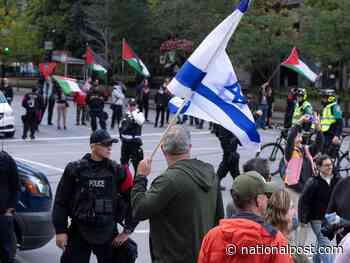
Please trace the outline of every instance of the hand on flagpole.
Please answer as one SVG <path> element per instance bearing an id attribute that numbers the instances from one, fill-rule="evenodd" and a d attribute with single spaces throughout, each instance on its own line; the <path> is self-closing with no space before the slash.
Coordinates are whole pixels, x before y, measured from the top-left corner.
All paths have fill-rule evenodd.
<path id="1" fill-rule="evenodd" d="M 151 169 L 152 159 L 146 158 L 147 159 L 143 159 L 139 164 L 137 168 L 137 174 L 141 176 L 145 176 L 145 177 L 150 175 L 151 173 Z"/>
<path id="2" fill-rule="evenodd" d="M 265 82 L 264 85 L 263 83 L 261 87 L 265 89 L 265 88 L 269 86 L 271 84 L 269 82 Z"/>

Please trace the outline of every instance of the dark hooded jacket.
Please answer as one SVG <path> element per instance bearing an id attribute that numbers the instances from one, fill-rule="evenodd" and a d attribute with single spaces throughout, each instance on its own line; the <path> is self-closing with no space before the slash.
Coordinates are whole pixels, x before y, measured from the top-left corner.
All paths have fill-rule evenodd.
<path id="1" fill-rule="evenodd" d="M 218 190 L 218 181 L 213 166 L 196 159 L 188 159 L 178 161 L 153 181 L 149 191 L 146 190 L 147 184 L 147 178 L 140 175 L 135 176 L 135 184 L 131 194 L 133 211 L 133 215 L 136 220 L 150 220 L 150 242 L 152 262 L 161 263 L 191 263 L 196 262 L 203 237 L 211 228 L 218 224 L 218 220 L 224 216 L 221 194 Z"/>

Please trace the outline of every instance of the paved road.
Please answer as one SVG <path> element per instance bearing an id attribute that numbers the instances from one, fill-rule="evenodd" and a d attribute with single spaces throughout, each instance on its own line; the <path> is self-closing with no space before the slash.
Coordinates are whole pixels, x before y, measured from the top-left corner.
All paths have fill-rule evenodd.
<path id="1" fill-rule="evenodd" d="M 10 140 L 3 140 L 3 148 L 9 152 L 17 158 L 22 160 L 45 172 L 49 179 L 53 191 L 55 191 L 65 165 L 70 161 L 78 159 L 85 153 L 89 151 L 88 140 L 90 133 L 89 127 L 80 126 L 78 127 L 74 125 L 75 108 L 72 102 L 69 108 L 68 130 L 59 130 L 54 126 L 47 126 L 45 120 L 35 141 L 30 140 L 24 141 L 20 139 L 22 131 L 22 127 L 20 121 L 20 116 L 23 112 L 20 106 L 20 96 L 16 96 L 13 106 L 16 114 L 16 123 L 17 131 L 14 139 Z M 207 126 L 202 130 L 197 130 L 192 127 L 192 140 L 193 148 L 192 155 L 200 159 L 212 163 L 216 168 L 221 160 L 222 152 L 216 137 L 208 132 Z M 50 263 L 55 262 L 59 262 L 60 250 L 55 247 L 54 240 L 51 240 L 47 245 L 42 248 L 31 251 L 22 251 L 18 252 L 17 261 L 22 263 L 33 262 Z M 132 237 L 137 241 L 139 248 L 139 257 L 138 262 L 146 263 L 150 262 L 148 242 L 148 233 L 149 227 L 147 222 L 140 223 Z M 149 123 L 144 126 L 144 150 L 146 156 L 150 154 L 158 142 L 163 129 L 153 128 L 153 124 Z M 154 159 L 151 180 L 166 168 L 166 163 L 159 150 Z M 262 138 L 264 142 L 273 141 L 278 134 L 276 130 L 261 131 Z M 241 164 L 255 156 L 255 153 L 240 148 Z M 113 149 L 113 159 L 120 160 L 120 146 L 118 143 Z M 227 176 L 223 181 L 224 186 L 229 189 L 232 182 L 231 176 Z M 223 192 L 223 197 L 225 204 L 230 200 L 229 190 Z M 151 112 L 151 116 L 150 120 L 154 120 L 154 112 Z M 115 131 L 111 131 L 112 134 L 117 135 Z M 90 262 L 97 262 L 94 258 Z M 273 180 L 279 181 L 279 177 Z"/>

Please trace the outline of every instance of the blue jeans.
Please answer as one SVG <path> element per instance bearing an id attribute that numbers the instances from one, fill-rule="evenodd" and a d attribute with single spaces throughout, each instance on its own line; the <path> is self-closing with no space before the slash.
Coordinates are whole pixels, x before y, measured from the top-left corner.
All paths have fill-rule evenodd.
<path id="1" fill-rule="evenodd" d="M 265 129 L 267 121 L 268 107 L 268 105 L 266 104 L 260 104 L 258 109 L 262 111 L 262 115 L 257 119 L 257 126 L 258 128 L 262 128 Z"/>
<path id="2" fill-rule="evenodd" d="M 314 220 L 312 221 L 311 222 L 311 227 L 316 236 L 316 254 L 313 255 L 313 263 L 330 263 L 334 262 L 334 255 L 328 254 L 318 254 L 319 248 L 325 247 L 329 247 L 332 245 L 331 244 L 330 240 L 321 233 L 321 220 Z"/>

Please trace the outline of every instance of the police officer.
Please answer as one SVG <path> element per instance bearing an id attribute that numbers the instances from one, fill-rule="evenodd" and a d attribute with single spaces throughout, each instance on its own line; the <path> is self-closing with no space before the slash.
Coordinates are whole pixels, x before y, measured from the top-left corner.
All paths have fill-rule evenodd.
<path id="1" fill-rule="evenodd" d="M 340 147 L 340 141 L 341 143 L 340 137 L 342 133 L 343 127 L 342 112 L 337 102 L 336 97 L 335 91 L 331 89 L 321 90 L 322 101 L 321 101 L 323 108 L 321 116 L 321 130 L 323 133 L 325 140 L 323 151 L 323 153 L 326 153 L 333 158 L 336 157 Z"/>
<path id="2" fill-rule="evenodd" d="M 65 169 L 57 189 L 53 212 L 53 222 L 56 233 L 56 245 L 64 251 L 61 258 L 61 263 L 73 263 L 77 262 L 88 263 L 92 252 L 96 255 L 99 263 L 112 263 L 112 259 L 116 262 L 122 262 L 117 259 L 113 259 L 113 253 L 112 246 L 119 247 L 128 242 L 128 236 L 133 231 L 137 224 L 131 217 L 130 194 L 132 183 L 132 177 L 130 172 L 126 166 L 121 166 L 110 160 L 112 144 L 117 142 L 117 139 L 112 138 L 106 130 L 97 130 L 90 136 L 90 143 L 91 153 L 86 154 L 81 160 L 69 163 Z M 118 234 L 116 226 L 116 222 L 123 222 L 124 228 L 123 232 Z M 68 227 L 68 218 L 71 218 L 71 223 Z"/>
<path id="3" fill-rule="evenodd" d="M 296 96 L 297 100 L 295 105 L 293 114 L 292 121 L 293 126 L 298 123 L 298 120 L 304 115 L 308 115 L 313 116 L 313 110 L 312 106 L 308 100 L 307 102 L 307 94 L 306 89 L 300 88 L 296 91 Z M 303 125 L 303 129 L 306 131 L 310 130 L 311 126 L 311 122 Z"/>
<path id="4" fill-rule="evenodd" d="M 18 200 L 19 186 L 19 178 L 16 164 L 14 160 L 7 152 L 1 151 L 0 154 L 0 234 L 0 263 L 10 263 L 14 262 L 15 249 L 17 244 L 15 244 L 16 240 L 15 236 L 14 229 L 13 217 Z"/>
<path id="5" fill-rule="evenodd" d="M 142 145 L 141 135 L 142 131 L 142 126 L 145 122 L 145 118 L 142 112 L 137 109 L 137 104 L 136 100 L 132 98 L 128 102 L 128 109 L 123 118 L 121 122 L 119 130 L 120 136 L 122 142 L 121 151 L 121 164 L 128 164 L 131 159 L 135 172 L 139 163 L 143 158 L 143 151 L 141 147 Z"/>
<path id="6" fill-rule="evenodd" d="M 94 85 L 88 93 L 86 99 L 89 110 L 91 121 L 91 128 L 93 132 L 96 131 L 97 127 L 97 117 L 99 120 L 100 128 L 102 129 L 106 129 L 106 121 L 108 117 L 108 115 L 106 116 L 107 112 L 104 112 L 104 98 L 100 92 L 98 90 L 98 86 Z"/>
<path id="7" fill-rule="evenodd" d="M 240 156 L 237 152 L 237 148 L 240 143 L 236 136 L 232 132 L 219 125 L 215 124 L 215 133 L 219 140 L 223 151 L 223 158 L 221 162 L 217 171 L 217 175 L 220 181 L 226 176 L 229 171 L 233 179 L 240 174 L 239 167 L 239 162 Z M 221 188 L 223 190 L 225 189 L 222 185 Z"/>
<path id="8" fill-rule="evenodd" d="M 22 101 L 22 105 L 26 110 L 26 114 L 22 116 L 23 126 L 23 133 L 22 138 L 24 141 L 27 137 L 27 134 L 30 129 L 30 137 L 31 139 L 35 139 L 35 132 L 37 128 L 38 122 L 38 114 L 40 113 L 41 107 L 41 97 L 37 92 L 37 88 L 33 88 L 32 91 L 26 94 L 25 95 Z"/>

